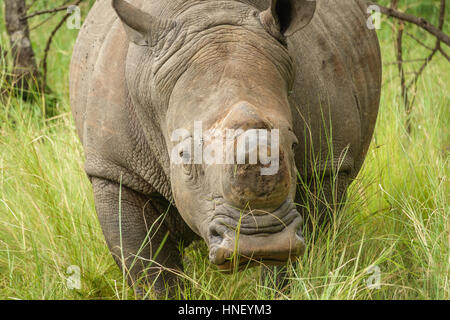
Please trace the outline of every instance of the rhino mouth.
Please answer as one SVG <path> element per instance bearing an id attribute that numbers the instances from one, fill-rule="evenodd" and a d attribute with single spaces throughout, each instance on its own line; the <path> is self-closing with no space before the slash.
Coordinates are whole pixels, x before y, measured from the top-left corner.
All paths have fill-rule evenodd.
<path id="1" fill-rule="evenodd" d="M 299 256 L 303 253 L 305 246 L 301 230 L 302 218 L 292 201 L 286 201 L 276 210 L 272 212 L 267 212 L 260 210 L 248 210 L 243 212 L 226 205 L 221 205 L 216 209 L 214 218 L 210 224 L 208 235 L 210 253 L 209 258 L 211 262 L 218 266 L 219 270 L 227 272 L 235 271 L 262 264 L 269 265 L 280 265 Z"/>

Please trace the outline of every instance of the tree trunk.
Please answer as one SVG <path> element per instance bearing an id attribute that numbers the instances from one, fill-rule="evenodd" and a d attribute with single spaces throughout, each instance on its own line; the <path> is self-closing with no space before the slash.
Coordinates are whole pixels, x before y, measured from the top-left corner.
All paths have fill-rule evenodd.
<path id="1" fill-rule="evenodd" d="M 25 0 L 5 0 L 5 17 L 7 32 L 10 40 L 11 50 L 11 56 L 13 60 L 12 83 L 14 87 L 25 90 L 29 89 L 30 83 L 38 78 L 39 74 L 33 49 L 31 43 L 29 33 L 28 21 L 20 18 L 26 14 L 26 7 Z"/>

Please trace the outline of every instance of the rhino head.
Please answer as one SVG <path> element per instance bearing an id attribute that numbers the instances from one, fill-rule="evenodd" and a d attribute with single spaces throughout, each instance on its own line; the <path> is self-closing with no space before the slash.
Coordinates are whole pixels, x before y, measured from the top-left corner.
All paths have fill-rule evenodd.
<path id="1" fill-rule="evenodd" d="M 302 219 L 294 203 L 297 176 L 293 147 L 297 144 L 288 97 L 294 78 L 294 66 L 286 46 L 286 37 L 305 27 L 315 14 L 316 2 L 306 0 L 272 0 L 265 11 L 242 1 L 184 1 L 167 11 L 148 2 L 144 11 L 124 1 L 114 0 L 113 5 L 125 28 L 130 44 L 127 61 L 126 78 L 131 98 L 141 116 L 141 126 L 158 126 L 158 135 L 149 138 L 153 146 L 160 142 L 165 150 L 161 154 L 161 162 L 168 162 L 173 199 L 178 210 L 191 229 L 205 240 L 210 250 L 209 259 L 222 270 L 232 270 L 259 263 L 281 264 L 303 253 L 304 243 L 301 229 Z"/>

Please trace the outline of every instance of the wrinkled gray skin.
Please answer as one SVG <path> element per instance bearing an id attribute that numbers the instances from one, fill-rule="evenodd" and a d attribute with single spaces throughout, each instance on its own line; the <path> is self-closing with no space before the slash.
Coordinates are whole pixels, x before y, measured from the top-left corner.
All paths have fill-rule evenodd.
<path id="1" fill-rule="evenodd" d="M 323 192 L 317 192 L 318 212 L 325 211 L 323 202 L 335 207 L 342 198 L 349 183 L 360 169 L 372 137 L 380 99 L 381 65 L 379 47 L 375 32 L 368 29 L 366 7 L 358 0 L 309 1 L 303 0 L 243 0 L 239 1 L 197 0 L 133 0 L 125 1 L 98 0 L 84 23 L 74 50 L 70 78 L 71 102 L 78 132 L 86 153 L 86 171 L 92 182 L 98 216 L 108 245 L 119 266 L 127 268 L 131 285 L 142 276 L 145 284 L 153 284 L 157 295 L 164 296 L 167 286 L 173 286 L 176 276 L 165 268 L 178 270 L 182 268 L 180 248 L 201 237 L 208 243 L 210 261 L 225 271 L 257 263 L 278 264 L 300 255 L 304 248 L 301 226 L 302 205 L 296 208 L 294 202 L 305 206 L 306 190 L 297 186 L 297 171 L 305 182 L 313 181 L 313 171 L 324 173 Z M 171 150 L 178 142 L 171 142 L 172 131 L 179 128 L 192 130 L 194 121 L 202 121 L 204 130 L 234 128 L 248 129 L 263 128 L 280 130 L 280 167 L 276 175 L 260 176 L 261 165 L 175 165 L 170 162 Z M 331 182 L 333 171 L 337 173 L 334 189 Z M 331 138 L 331 149 L 326 137 Z"/>

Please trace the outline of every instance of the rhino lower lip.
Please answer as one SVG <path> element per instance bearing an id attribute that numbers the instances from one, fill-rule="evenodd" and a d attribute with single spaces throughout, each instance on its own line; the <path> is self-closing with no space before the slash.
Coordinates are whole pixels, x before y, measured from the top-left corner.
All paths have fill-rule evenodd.
<path id="1" fill-rule="evenodd" d="M 278 265 L 282 264 L 299 256 L 303 253 L 305 246 L 301 231 L 302 218 L 298 212 L 290 210 L 287 213 L 283 212 L 281 216 L 278 212 L 278 218 L 271 217 L 272 223 L 267 220 L 263 221 L 265 224 L 262 228 L 250 227 L 234 229 L 223 223 L 224 219 L 216 219 L 211 223 L 208 236 L 210 252 L 209 257 L 211 262 L 217 265 L 219 270 L 226 271 L 239 270 L 243 268 L 261 264 Z M 227 221 L 236 223 L 234 219 L 228 218 Z M 283 223 L 278 220 L 279 219 L 289 223 Z"/>
<path id="2" fill-rule="evenodd" d="M 225 272 L 238 271 L 247 268 L 260 265 L 282 265 L 294 260 L 303 254 L 305 246 L 303 238 L 296 237 L 296 241 L 289 247 L 274 253 L 267 252 L 267 253 L 258 252 L 260 248 L 255 248 L 255 252 L 252 252 L 252 249 L 248 249 L 243 252 L 238 249 L 232 250 L 229 246 L 220 244 L 210 248 L 210 261 L 215 264 L 216 264 L 219 270 Z"/>

